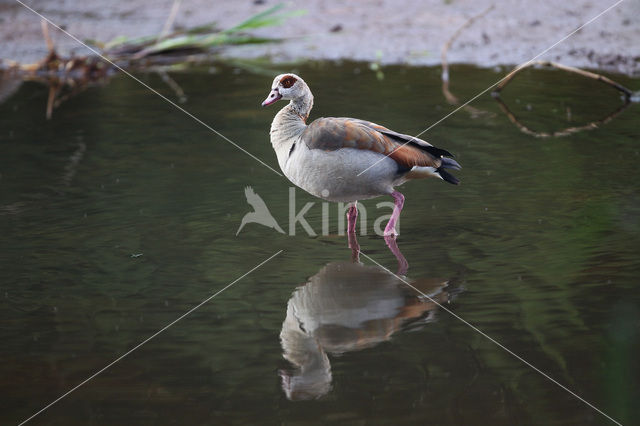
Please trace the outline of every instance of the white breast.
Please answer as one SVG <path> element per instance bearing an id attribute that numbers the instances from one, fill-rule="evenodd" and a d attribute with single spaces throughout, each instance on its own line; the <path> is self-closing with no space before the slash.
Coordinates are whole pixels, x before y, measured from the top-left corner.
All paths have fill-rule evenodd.
<path id="1" fill-rule="evenodd" d="M 376 152 L 351 148 L 345 148 L 333 151 L 326 151 L 318 149 L 310 149 L 302 142 L 298 140 L 291 155 L 287 158 L 282 169 L 285 175 L 296 185 L 315 196 L 326 200 L 340 202 L 351 202 L 389 194 L 393 191 L 393 186 L 402 183 L 402 178 L 397 175 L 398 168 L 395 161 Z"/>

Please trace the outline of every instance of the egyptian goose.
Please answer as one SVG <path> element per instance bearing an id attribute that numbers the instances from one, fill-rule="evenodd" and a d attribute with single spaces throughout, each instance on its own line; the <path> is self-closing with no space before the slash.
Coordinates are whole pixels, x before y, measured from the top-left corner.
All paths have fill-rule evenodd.
<path id="1" fill-rule="evenodd" d="M 270 138 L 280 166 L 286 177 L 294 184 L 315 196 L 328 201 L 351 203 L 347 213 L 349 234 L 354 232 L 357 215 L 356 201 L 386 195 L 394 197 L 394 210 L 384 230 L 385 236 L 397 236 L 395 227 L 404 203 L 404 196 L 393 188 L 409 180 L 428 177 L 436 177 L 453 184 L 458 184 L 459 180 L 444 169 L 461 169 L 448 151 L 434 147 L 425 141 L 397 132 L 367 121 L 350 118 L 319 118 L 307 126 L 306 122 L 313 105 L 313 95 L 304 80 L 295 74 L 282 74 L 275 77 L 269 94 L 261 106 L 271 105 L 282 98 L 290 103 L 277 113 L 271 125 Z"/>

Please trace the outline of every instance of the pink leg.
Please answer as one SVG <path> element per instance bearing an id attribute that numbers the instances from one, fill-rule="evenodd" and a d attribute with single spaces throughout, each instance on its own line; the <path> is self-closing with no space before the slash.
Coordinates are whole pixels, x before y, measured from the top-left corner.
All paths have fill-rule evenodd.
<path id="1" fill-rule="evenodd" d="M 355 230 L 358 213 L 357 205 L 355 201 L 349 208 L 347 212 L 347 218 L 348 224 L 347 231 L 349 247 L 352 251 L 352 262 L 359 262 L 360 247 L 357 241 Z"/>
<path id="2" fill-rule="evenodd" d="M 384 237 L 386 243 L 389 248 L 396 258 L 398 263 L 397 275 L 402 275 L 402 276 L 406 275 L 409 265 L 406 259 L 398 248 L 395 237 L 391 236 L 386 236 L 388 237 Z"/>
<path id="3" fill-rule="evenodd" d="M 384 236 L 394 236 L 398 235 L 395 229 L 396 222 L 398 220 L 403 207 L 404 201 L 404 197 L 401 193 L 397 191 L 392 191 L 391 195 L 394 199 L 394 207 L 392 215 L 387 224 L 384 232 Z"/>
<path id="4" fill-rule="evenodd" d="M 348 243 L 349 247 L 352 251 L 352 254 L 351 259 L 353 263 L 357 263 L 361 261 L 359 257 L 360 253 L 360 247 L 357 240 L 356 234 L 357 233 L 353 232 L 348 234 Z"/>
<path id="5" fill-rule="evenodd" d="M 348 220 L 347 233 L 350 234 L 355 233 L 355 230 L 358 213 L 357 204 L 356 206 L 357 201 L 350 206 L 347 212 L 347 222 Z"/>

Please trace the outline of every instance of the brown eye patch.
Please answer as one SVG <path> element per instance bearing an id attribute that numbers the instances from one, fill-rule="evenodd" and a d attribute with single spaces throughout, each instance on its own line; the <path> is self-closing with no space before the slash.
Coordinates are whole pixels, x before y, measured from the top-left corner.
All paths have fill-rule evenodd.
<path id="1" fill-rule="evenodd" d="M 282 78 L 280 82 L 280 83 L 284 88 L 288 88 L 292 87 L 295 83 L 297 81 L 295 77 L 291 76 L 287 76 L 283 78 Z"/>

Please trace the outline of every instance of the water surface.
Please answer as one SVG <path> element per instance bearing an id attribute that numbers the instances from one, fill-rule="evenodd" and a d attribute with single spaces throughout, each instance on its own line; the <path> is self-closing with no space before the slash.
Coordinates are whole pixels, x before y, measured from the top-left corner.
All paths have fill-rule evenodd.
<path id="1" fill-rule="evenodd" d="M 44 119 L 47 90 L 34 83 L 25 84 L 0 107 L 0 301 L 0 339 L 2 343 L 0 423 L 17 424 L 279 250 L 281 254 L 35 418 L 33 424 L 320 424 L 609 424 L 605 418 L 365 258 L 353 265 L 346 238 L 338 233 L 338 206 L 330 205 L 330 235 L 310 237 L 299 225 L 293 237 L 250 223 L 236 236 L 243 215 L 251 210 L 243 193 L 247 185 L 263 198 L 279 224 L 287 231 L 290 183 L 123 75 L 106 86 L 92 88 L 60 105 L 50 122 Z M 498 104 L 486 94 L 472 104 L 478 111 L 461 110 L 422 136 L 454 153 L 463 167 L 458 188 L 435 180 L 408 183 L 401 188 L 406 197 L 398 246 L 410 264 L 406 280 L 617 420 L 627 424 L 638 418 L 640 337 L 640 185 L 637 104 L 600 128 L 561 138 L 539 139 L 523 134 L 501 113 Z M 311 64 L 297 69 L 315 92 L 313 116 L 351 116 L 371 120 L 406 133 L 417 134 L 453 109 L 441 95 L 439 69 L 387 67 L 381 81 L 363 64 Z M 203 69 L 173 76 L 189 97 L 183 107 L 276 169 L 278 165 L 268 140 L 268 129 L 276 108 L 259 108 L 273 78 L 222 67 L 215 74 Z M 619 94 L 604 85 L 557 72 L 529 70 L 502 93 L 511 110 L 531 128 L 547 131 L 600 119 L 620 106 Z M 499 79 L 505 71 L 458 66 L 451 69 L 453 93 L 464 101 Z M 395 271 L 397 261 L 382 239 L 371 234 L 358 237 L 363 253 Z M 322 232 L 322 205 L 312 197 L 297 190 L 296 207 L 315 202 L 306 217 L 317 234 Z M 158 76 L 139 76 L 171 98 L 175 97 Z M 295 393 L 291 379 L 305 375 L 314 386 Z M 371 228 L 379 199 L 366 201 Z M 637 90 L 640 81 L 616 76 L 621 83 Z"/>

